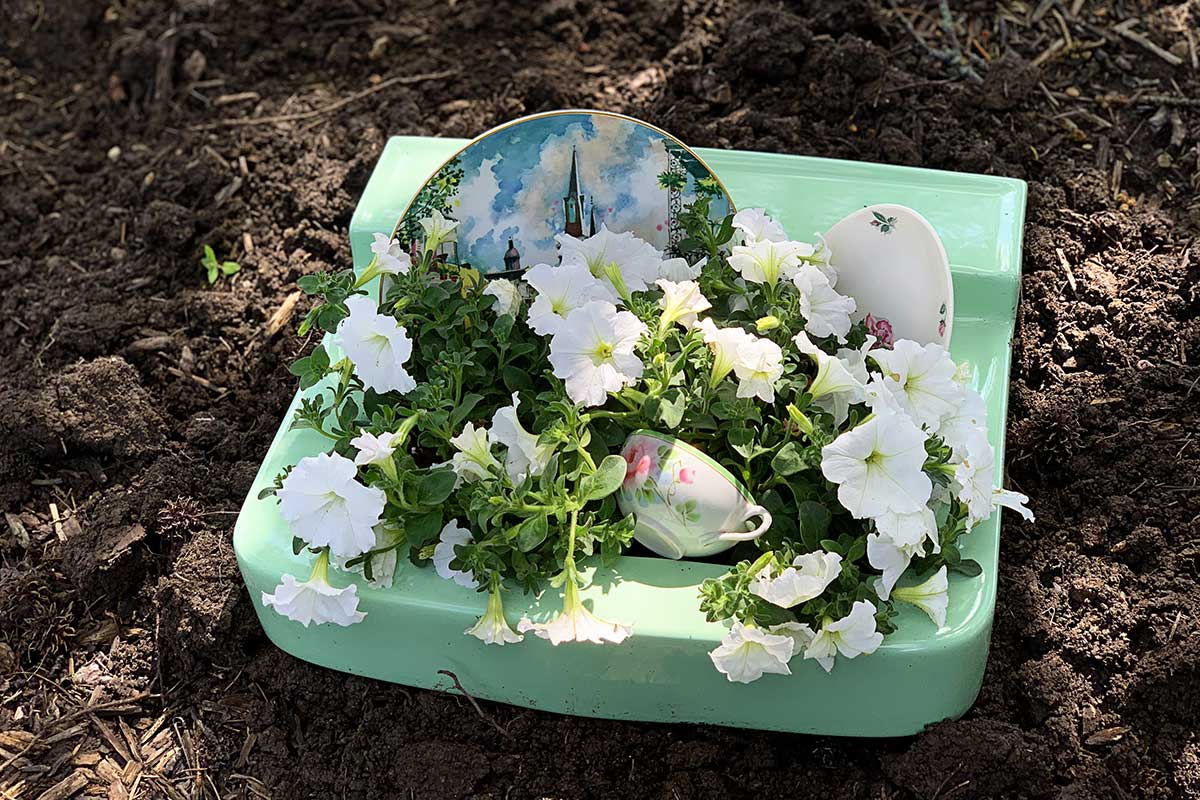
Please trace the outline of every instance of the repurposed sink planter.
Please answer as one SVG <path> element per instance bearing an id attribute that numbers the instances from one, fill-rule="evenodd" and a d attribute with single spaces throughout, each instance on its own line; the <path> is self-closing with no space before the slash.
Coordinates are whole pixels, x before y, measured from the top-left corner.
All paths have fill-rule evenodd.
<path id="1" fill-rule="evenodd" d="M 392 589 L 376 590 L 359 581 L 363 622 L 349 627 L 300 625 L 261 606 L 261 593 L 272 591 L 282 574 L 308 575 L 311 557 L 292 555 L 291 538 L 274 498 L 256 499 L 286 465 L 324 450 L 326 440 L 314 432 L 287 430 L 302 398 L 297 394 L 268 452 L 236 523 L 234 541 L 239 565 L 265 632 L 277 646 L 296 657 L 334 669 L 424 688 L 447 688 L 451 682 L 438 670 L 450 670 L 475 697 L 551 711 L 608 718 L 664 722 L 696 722 L 784 731 L 854 736 L 892 736 L 916 733 L 929 723 L 963 714 L 975 700 L 983 678 L 996 599 L 1000 513 L 975 528 L 963 544 L 962 555 L 980 562 L 984 574 L 973 579 L 952 574 L 946 627 L 938 632 L 917 608 L 899 603 L 899 627 L 872 656 L 840 661 L 828 675 L 813 661 L 793 661 L 791 676 L 770 675 L 752 684 L 729 683 L 706 657 L 725 633 L 723 625 L 706 622 L 697 605 L 699 583 L 726 571 L 724 566 L 684 560 L 624 556 L 612 569 L 597 571 L 583 595 L 600 617 L 632 625 L 634 635 L 619 645 L 566 644 L 556 647 L 530 636 L 518 646 L 490 647 L 464 633 L 484 611 L 486 597 L 439 578 L 432 568 L 399 567 Z M 1012 179 L 771 154 L 699 149 L 698 154 L 719 175 L 739 207 L 763 206 L 788 229 L 804 235 L 800 220 L 820 232 L 863 206 L 895 202 L 915 209 L 938 231 L 950 261 L 954 287 L 952 355 L 975 365 L 975 385 L 988 402 L 990 439 L 1002 464 L 1011 341 L 1018 289 L 1026 184 Z M 425 178 L 466 141 L 398 136 L 388 142 L 352 220 L 350 234 L 355 265 L 361 269 L 370 260 L 371 233 L 390 231 Z M 540 599 L 511 592 L 504 601 L 509 620 L 543 610 Z M 560 600 L 552 590 L 543 597 L 547 610 L 556 610 Z"/>

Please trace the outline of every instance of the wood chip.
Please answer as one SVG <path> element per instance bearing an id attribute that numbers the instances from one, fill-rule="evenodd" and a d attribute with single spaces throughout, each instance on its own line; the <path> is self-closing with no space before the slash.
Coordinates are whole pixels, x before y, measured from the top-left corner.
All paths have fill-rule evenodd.
<path id="1" fill-rule="evenodd" d="M 28 532 L 21 520 L 17 515 L 6 511 L 4 515 L 11 535 L 21 549 L 28 549 L 30 545 L 30 540 Z"/>
<path id="2" fill-rule="evenodd" d="M 96 774 L 104 781 L 112 782 L 115 781 L 119 782 L 121 777 L 121 771 L 111 759 L 107 758 L 102 758 L 96 767 Z"/>
<path id="3" fill-rule="evenodd" d="M 63 528 L 62 521 L 57 505 L 53 502 L 49 504 L 49 509 L 52 517 L 54 529 L 57 537 L 61 542 L 65 543 L 67 538 Z"/>
<path id="4" fill-rule="evenodd" d="M 241 189 L 244 179 L 240 176 L 236 176 L 231 183 L 220 189 L 214 198 L 214 207 L 219 208 Z"/>
<path id="5" fill-rule="evenodd" d="M 1098 731 L 1087 738 L 1084 742 L 1088 745 L 1103 745 L 1116 743 L 1122 739 L 1124 735 L 1130 729 L 1127 727 L 1112 727 Z"/>
<path id="6" fill-rule="evenodd" d="M 213 102 L 214 106 L 219 107 L 242 102 L 257 101 L 261 98 L 258 92 L 251 91 L 219 95 Z"/>
<path id="7" fill-rule="evenodd" d="M 280 306 L 272 315 L 266 323 L 266 334 L 268 338 L 273 337 L 289 323 L 293 316 L 297 305 L 303 293 L 298 290 L 289 294 Z"/>
<path id="8" fill-rule="evenodd" d="M 251 254 L 254 250 L 254 243 L 251 234 L 248 232 L 243 232 L 242 237 L 243 250 L 244 250 L 246 254 Z"/>
<path id="9" fill-rule="evenodd" d="M 76 794 L 90 783 L 90 773 L 84 770 L 77 770 L 49 789 L 38 796 L 37 800 L 64 800 Z"/>
<path id="10" fill-rule="evenodd" d="M 79 724 L 44 739 L 43 743 L 49 746 L 65 740 L 70 739 L 83 734 L 86 729 L 83 724 Z"/>
<path id="11" fill-rule="evenodd" d="M 104 722 L 94 715 L 92 715 L 90 720 L 93 726 L 113 750 L 121 759 L 122 763 L 127 764 L 133 762 L 126 746 L 110 727 Z"/>
<path id="12" fill-rule="evenodd" d="M 1060 263 L 1066 274 L 1068 283 L 1073 295 L 1077 290 L 1076 281 L 1072 268 L 1062 248 L 1056 248 L 1056 253 Z"/>
<path id="13" fill-rule="evenodd" d="M 1144 36 L 1131 30 L 1139 21 L 1136 17 L 1113 26 L 1112 30 L 1130 41 L 1135 43 L 1173 66 L 1177 66 L 1183 64 L 1183 59 L 1163 49 Z"/>

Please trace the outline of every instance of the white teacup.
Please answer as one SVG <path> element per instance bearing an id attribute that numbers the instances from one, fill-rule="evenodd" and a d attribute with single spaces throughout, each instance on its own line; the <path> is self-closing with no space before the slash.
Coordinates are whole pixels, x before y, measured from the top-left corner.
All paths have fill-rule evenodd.
<path id="1" fill-rule="evenodd" d="M 737 542 L 758 538 L 771 526 L 772 518 L 768 511 L 757 504 L 738 480 L 711 458 L 689 444 L 670 436 L 640 429 L 629 436 L 621 452 L 627 463 L 626 477 L 618 493 L 618 504 L 623 514 L 634 514 L 636 519 L 635 539 L 659 555 L 673 559 L 708 556 L 730 548 Z M 762 518 L 757 527 L 748 524 L 756 517 Z"/>

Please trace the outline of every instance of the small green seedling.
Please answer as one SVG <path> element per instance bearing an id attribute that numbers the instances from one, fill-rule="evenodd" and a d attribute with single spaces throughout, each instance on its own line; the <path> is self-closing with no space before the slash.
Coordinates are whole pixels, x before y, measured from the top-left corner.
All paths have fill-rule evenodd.
<path id="1" fill-rule="evenodd" d="M 221 276 L 230 276 L 240 271 L 240 264 L 234 261 L 218 262 L 212 246 L 204 245 L 204 255 L 200 264 L 205 268 L 209 284 L 215 284 Z"/>

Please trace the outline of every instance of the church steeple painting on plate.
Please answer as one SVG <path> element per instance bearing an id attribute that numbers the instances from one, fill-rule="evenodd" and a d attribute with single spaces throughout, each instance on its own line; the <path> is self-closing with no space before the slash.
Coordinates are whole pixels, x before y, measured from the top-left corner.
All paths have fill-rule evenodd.
<path id="1" fill-rule="evenodd" d="M 684 208 L 700 197 L 708 197 L 710 217 L 718 221 L 733 209 L 723 185 L 695 153 L 665 132 L 629 117 L 597 111 L 561 111 L 532 116 L 503 125 L 480 136 L 452 157 L 428 179 L 402 216 L 396 234 L 405 247 L 415 251 L 423 245 L 420 220 L 436 210 L 458 222 L 457 241 L 442 244 L 436 256 L 442 261 L 493 275 L 514 274 L 539 263 L 558 263 L 558 236 L 586 238 L 606 227 L 616 232 L 630 231 L 669 255 L 685 236 L 679 217 Z"/>

